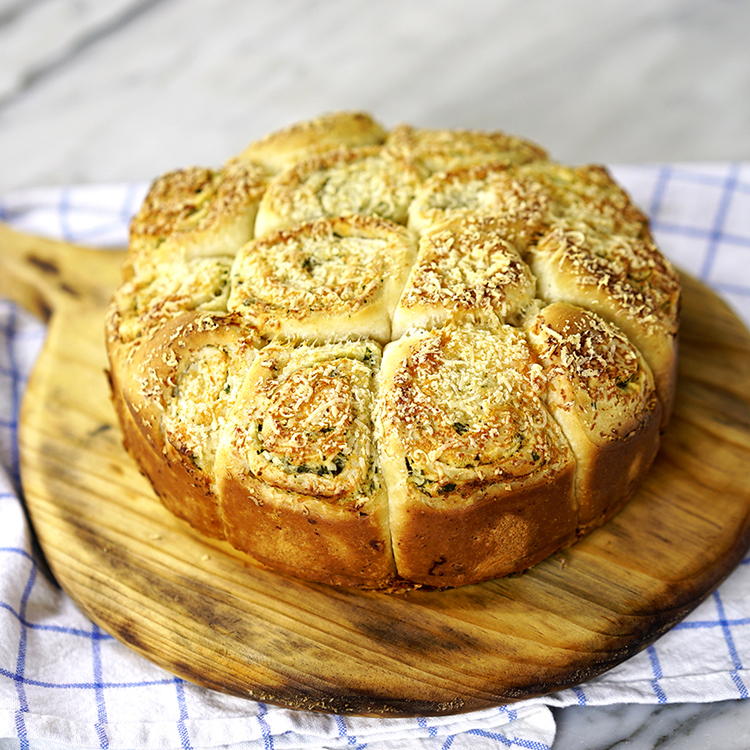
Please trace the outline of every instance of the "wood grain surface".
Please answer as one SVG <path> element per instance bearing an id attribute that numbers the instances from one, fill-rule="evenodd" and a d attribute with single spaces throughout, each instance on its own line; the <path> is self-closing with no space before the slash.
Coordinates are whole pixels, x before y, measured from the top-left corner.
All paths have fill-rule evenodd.
<path id="1" fill-rule="evenodd" d="M 685 276 L 679 381 L 675 415 L 651 474 L 634 500 L 606 526 L 522 575 L 444 592 L 366 593 L 299 581 L 262 569 L 225 544 L 204 539 L 164 510 L 124 450 L 107 389 L 102 309 L 118 277 L 121 253 L 90 250 L 20 235 L 0 225 L 0 292 L 49 319 L 48 337 L 23 401 L 20 436 L 23 486 L 29 513 L 50 568 L 60 585 L 98 625 L 153 662 L 190 681 L 225 692 L 290 707 L 364 715 L 431 715 L 461 712 L 506 703 L 575 685 L 607 670 L 647 646 L 698 605 L 739 564 L 750 542 L 750 336 L 736 316 L 708 288 Z"/>

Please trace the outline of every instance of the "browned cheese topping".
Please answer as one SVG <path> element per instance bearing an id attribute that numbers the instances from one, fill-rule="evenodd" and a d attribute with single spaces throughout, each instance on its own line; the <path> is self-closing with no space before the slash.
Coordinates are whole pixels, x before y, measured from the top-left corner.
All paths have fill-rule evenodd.
<path id="1" fill-rule="evenodd" d="M 516 171 L 518 176 L 534 182 L 549 198 L 549 209 L 552 218 L 560 221 L 562 225 L 574 228 L 587 227 L 603 233 L 625 235 L 631 237 L 649 238 L 648 218 L 633 204 L 625 191 L 615 183 L 605 168 L 597 165 L 587 165 L 575 168 L 550 162 L 522 165 Z"/>
<path id="2" fill-rule="evenodd" d="M 534 363 L 525 336 L 517 329 L 506 326 L 494 331 L 448 326 L 414 338 L 393 379 L 393 388 L 383 394 L 384 423 L 397 429 L 412 480 L 422 492 L 433 497 L 445 496 L 449 493 L 470 493 L 486 482 L 510 482 L 554 466 L 567 454 L 564 440 L 551 420 L 542 400 L 546 383 L 540 366 Z"/>
<path id="3" fill-rule="evenodd" d="M 529 304 L 534 297 L 535 283 L 531 271 L 507 237 L 507 231 L 503 222 L 472 217 L 467 217 L 443 225 L 422 235 L 416 264 L 399 303 L 399 307 L 407 309 L 419 306 L 427 308 L 441 307 L 455 314 L 480 314 L 483 320 L 492 315 L 503 321 Z"/>
<path id="4" fill-rule="evenodd" d="M 379 364 L 380 354 L 375 345 L 353 342 L 315 347 L 270 346 L 263 350 L 250 373 L 248 386 L 242 395 L 244 452 L 251 472 L 271 485 L 289 490 L 336 499 L 363 488 L 374 468 L 371 414 L 374 396 L 374 369 Z"/>
<path id="5" fill-rule="evenodd" d="M 349 451 L 347 436 L 354 417 L 351 401 L 351 384 L 340 378 L 343 362 L 335 361 L 313 366 L 303 371 L 297 371 L 276 389 L 262 423 L 262 448 L 272 454 L 284 456 L 290 466 L 325 466 L 331 471 L 335 471 L 334 459 L 340 454 L 345 457 Z"/>
<path id="6" fill-rule="evenodd" d="M 254 302 L 273 307 L 279 307 L 295 315 L 303 315 L 310 311 L 362 305 L 380 288 L 385 264 L 383 257 L 385 242 L 367 238 L 337 237 L 331 232 L 316 229 L 303 238 L 283 234 L 271 238 L 268 242 L 257 241 L 239 256 L 235 266 L 230 309 L 240 310 Z"/>
<path id="7" fill-rule="evenodd" d="M 553 324 L 542 313 L 533 320 L 529 331 L 533 346 L 550 382 L 550 392 L 558 391 L 555 399 L 563 409 L 573 412 L 586 424 L 591 438 L 614 440 L 621 438 L 639 425 L 639 420 L 654 409 L 655 393 L 651 373 L 640 354 L 620 330 L 595 315 L 570 306 L 557 304 L 550 307 L 556 314 Z"/>
<path id="8" fill-rule="evenodd" d="M 212 472 L 219 433 L 224 424 L 226 415 L 246 372 L 247 364 L 239 352 L 216 346 L 205 346 L 196 353 L 178 379 L 165 409 L 164 429 L 167 439 L 181 452 L 189 456 L 198 468 Z"/>
<path id="9" fill-rule="evenodd" d="M 218 312 L 226 312 L 229 289 L 230 258 L 210 258 L 190 261 L 177 261 L 168 268 L 157 266 L 150 275 L 142 274 L 125 283 L 116 293 L 113 304 L 120 319 L 117 332 L 120 342 L 129 343 L 153 331 L 160 325 L 183 312 L 192 310 Z"/>

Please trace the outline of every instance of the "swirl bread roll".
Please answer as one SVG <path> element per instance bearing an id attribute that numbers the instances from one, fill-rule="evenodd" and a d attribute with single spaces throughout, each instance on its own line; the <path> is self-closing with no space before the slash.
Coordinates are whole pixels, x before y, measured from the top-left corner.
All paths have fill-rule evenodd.
<path id="1" fill-rule="evenodd" d="M 585 165 L 577 167 L 570 167 L 552 162 L 536 162 L 513 168 L 514 173 L 520 178 L 536 185 L 548 198 L 548 209 L 554 222 L 562 222 L 565 226 L 574 227 L 583 225 L 600 232 L 624 235 L 636 238 L 645 238 L 649 236 L 648 219 L 631 201 L 629 196 L 612 178 L 606 169 L 598 165 Z"/>
<path id="2" fill-rule="evenodd" d="M 652 374 L 643 357 L 622 332 L 593 313 L 566 303 L 552 303 L 526 322 L 531 348 L 544 369 L 548 383 L 546 402 L 552 415 L 562 429 L 576 456 L 576 502 L 578 518 L 578 533 L 582 534 L 615 514 L 631 495 L 653 461 L 659 446 L 662 407 L 657 397 Z"/>
<path id="3" fill-rule="evenodd" d="M 323 339 L 330 337 L 368 337 L 383 342 L 390 339 L 391 317 L 404 285 L 416 252 L 414 236 L 402 226 L 377 217 L 351 215 L 332 219 L 324 219 L 267 235 L 243 246 L 237 254 L 232 271 L 232 288 L 227 308 L 249 318 L 264 332 L 281 336 Z"/>
<path id="4" fill-rule="evenodd" d="M 507 225 L 492 218 L 480 218 L 469 214 L 449 220 L 420 235 L 417 258 L 393 315 L 392 339 L 400 338 L 411 327 L 437 327 L 448 321 L 506 321 L 523 312 L 534 299 L 535 280 L 529 268 L 513 245 L 507 239 Z"/>
<path id="5" fill-rule="evenodd" d="M 236 249 L 251 238 L 258 205 L 265 190 L 266 179 L 259 167 L 232 160 L 221 170 L 193 168 L 171 172 L 153 182 L 141 207 L 131 222 L 129 250 L 123 268 L 124 283 L 117 291 L 108 316 L 109 336 L 121 342 L 133 342 L 183 311 L 226 312 L 229 276 Z"/>
<path id="6" fill-rule="evenodd" d="M 130 247 L 124 271 L 125 277 L 149 274 L 154 267 L 178 258 L 185 261 L 214 257 L 232 257 L 237 248 L 251 238 L 258 206 L 266 188 L 267 177 L 260 167 L 234 159 L 221 170 L 194 167 L 169 173 L 157 179 L 151 186 L 142 205 L 130 224 Z"/>
<path id="7" fill-rule="evenodd" d="M 359 112 L 333 112 L 311 120 L 300 122 L 278 131 L 273 132 L 247 146 L 238 157 L 241 161 L 260 166 L 271 174 L 277 173 L 306 159 L 340 147 L 357 147 L 381 144 L 385 139 L 387 131 L 368 114 Z"/>
<path id="8" fill-rule="evenodd" d="M 657 392 L 662 404 L 662 427 L 666 426 L 672 407 L 676 376 L 676 355 L 680 297 L 679 279 L 669 263 L 658 252 L 652 241 L 632 238 L 624 235 L 603 235 L 593 230 L 568 229 L 558 226 L 545 235 L 529 253 L 529 263 L 537 279 L 539 296 L 548 301 L 566 301 L 596 313 L 622 330 L 643 355 L 653 373 Z"/>
<path id="9" fill-rule="evenodd" d="M 425 182 L 416 195 L 409 209 L 408 226 L 419 233 L 453 218 L 490 216 L 502 221 L 507 227 L 508 238 L 521 248 L 526 246 L 547 227 L 550 218 L 549 205 L 549 196 L 538 182 L 524 177 L 522 173 L 503 164 L 484 164 L 451 172 L 435 174 Z"/>
<path id="10" fill-rule="evenodd" d="M 262 342 L 256 331 L 233 318 L 186 312 L 172 319 L 157 331 L 146 346 L 130 347 L 128 359 L 112 358 L 122 366 L 110 371 L 115 402 L 128 450 L 138 456 L 141 467 L 165 506 L 175 515 L 188 521 L 200 532 L 213 537 L 223 538 L 225 534 L 215 487 L 214 463 L 220 433 L 224 426 L 229 409 Z"/>
<path id="11" fill-rule="evenodd" d="M 361 341 L 336 344 L 271 344 L 262 350 L 249 372 L 223 434 L 216 467 L 227 536 L 230 543 L 271 567 L 299 576 L 341 585 L 389 586 L 395 576 L 388 523 L 388 503 L 372 432 L 372 412 L 375 399 L 375 376 L 380 363 L 380 348 L 373 342 Z"/>
<path id="12" fill-rule="evenodd" d="M 477 327 L 457 327 L 449 324 L 442 328 L 405 336 L 386 347 L 380 374 L 380 397 L 377 421 L 382 465 L 388 491 L 394 556 L 399 575 L 423 585 L 443 587 L 496 578 L 530 566 L 574 540 L 576 528 L 574 489 L 575 458 L 559 426 L 551 419 L 543 399 L 545 381 L 521 330 L 505 325 L 490 331 Z"/>
<path id="13" fill-rule="evenodd" d="M 217 537 L 281 573 L 335 585 L 388 590 L 466 585 L 523 571 L 610 519 L 637 491 L 656 455 L 674 399 L 681 295 L 678 275 L 653 242 L 647 219 L 603 167 L 558 165 L 539 146 L 507 134 L 398 126 L 389 132 L 366 114 L 340 112 L 291 126 L 255 142 L 219 169 L 181 169 L 156 180 L 133 223 L 122 283 L 114 295 L 105 322 L 112 395 L 127 447 L 167 508 L 205 535 Z"/>
<path id="14" fill-rule="evenodd" d="M 504 164 L 516 164 L 548 159 L 546 151 L 532 142 L 501 132 L 486 133 L 481 131 L 417 128 L 407 124 L 402 124 L 392 129 L 385 139 L 386 148 L 396 153 L 406 156 L 430 173 L 447 172 L 466 167 L 489 163 Z"/>
<path id="15" fill-rule="evenodd" d="M 255 225 L 256 236 L 260 237 L 274 230 L 322 218 L 350 215 L 374 215 L 405 225 L 408 209 L 417 188 L 423 180 L 423 174 L 409 161 L 378 147 L 368 147 L 357 149 L 339 149 L 300 163 L 286 170 L 271 181 L 260 203 Z"/>
<path id="16" fill-rule="evenodd" d="M 229 279 L 233 257 L 218 257 L 186 260 L 178 258 L 169 263 L 155 264 L 146 271 L 142 270 L 125 282 L 116 292 L 108 313 L 108 326 L 110 337 L 120 343 L 137 345 L 147 339 L 149 334 L 176 317 L 187 311 L 210 313 L 225 312 L 229 295 Z"/>

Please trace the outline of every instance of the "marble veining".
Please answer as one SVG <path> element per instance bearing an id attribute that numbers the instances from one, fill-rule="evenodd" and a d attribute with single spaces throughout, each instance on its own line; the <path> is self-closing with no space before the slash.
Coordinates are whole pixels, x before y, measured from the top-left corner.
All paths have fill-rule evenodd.
<path id="1" fill-rule="evenodd" d="M 748 158 L 750 150 L 750 65 L 744 39 L 750 26 L 750 4 L 735 1 L 663 0 L 659 3 L 581 0 L 528 4 L 518 0 L 430 0 L 330 1 L 220 0 L 109 0 L 105 3 L 64 0 L 3 0 L 0 10 L 0 191 L 41 184 L 142 179 L 186 163 L 217 164 L 254 138 L 285 123 L 333 108 L 365 108 L 390 125 L 404 120 L 422 124 L 506 129 L 540 141 L 560 160 L 617 162 Z"/>
<path id="2" fill-rule="evenodd" d="M 552 750 L 612 750 L 616 749 L 639 750 L 707 750 L 711 748 L 726 750 L 746 750 L 750 745 L 750 701 L 724 701 L 704 704 L 634 705 L 621 705 L 605 707 L 572 707 L 554 710 L 557 732 Z"/>

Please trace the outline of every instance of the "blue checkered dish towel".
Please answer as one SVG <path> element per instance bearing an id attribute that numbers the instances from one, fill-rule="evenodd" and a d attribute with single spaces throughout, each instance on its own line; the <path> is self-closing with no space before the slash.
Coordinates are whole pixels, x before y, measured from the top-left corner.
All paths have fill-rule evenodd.
<path id="1" fill-rule="evenodd" d="M 750 556 L 691 616 L 642 653 L 586 684 L 543 698 L 454 717 L 402 719 L 371 719 L 312 714 L 251 702 L 202 689 L 173 676 L 139 657 L 87 620 L 65 594 L 49 583 L 31 546 L 29 529 L 19 496 L 17 418 L 24 385 L 45 337 L 42 324 L 6 300 L 0 300 L 0 736 L 21 747 L 50 748 L 55 742 L 78 748 L 231 748 L 277 750 L 304 748 L 443 749 L 550 748 L 556 729 L 550 706 L 701 702 L 748 697 L 750 681 L 744 666 L 750 664 Z M 651 217 L 661 250 L 682 268 L 717 289 L 747 323 L 750 319 L 750 164 L 709 164 L 613 166 L 612 171 Z M 127 237 L 127 222 L 144 195 L 145 185 L 120 184 L 17 191 L 0 197 L 0 219 L 22 230 L 95 246 L 123 246 Z"/>

